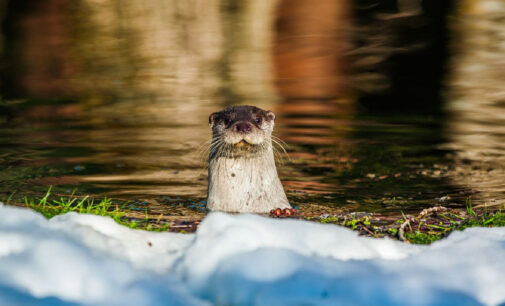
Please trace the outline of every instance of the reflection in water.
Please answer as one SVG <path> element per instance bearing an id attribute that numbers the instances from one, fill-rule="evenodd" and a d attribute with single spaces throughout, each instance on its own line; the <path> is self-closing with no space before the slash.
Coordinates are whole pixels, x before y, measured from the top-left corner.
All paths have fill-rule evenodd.
<path id="1" fill-rule="evenodd" d="M 467 195 L 477 193 L 483 200 L 504 195 L 498 181 L 504 177 L 499 110 L 503 107 L 498 82 L 505 69 L 499 66 L 503 50 L 482 40 L 482 27 L 473 25 L 474 20 L 485 26 L 487 33 L 504 41 L 498 25 L 502 15 L 477 14 L 471 5 L 459 14 L 453 31 L 463 38 L 454 50 L 482 50 L 474 53 L 459 52 L 451 61 L 450 93 L 447 108 L 452 120 L 445 122 L 441 94 L 447 48 L 446 22 L 451 2 L 421 1 L 422 5 L 410 5 L 408 1 L 321 1 L 316 5 L 308 1 L 154 0 L 45 0 L 7 1 L 3 28 L 4 48 L 2 52 L 2 96 L 7 98 L 0 103 L 0 192 L 5 196 L 16 190 L 21 195 L 44 192 L 52 184 L 58 193 L 70 193 L 76 187 L 80 193 L 131 200 L 135 203 L 147 203 L 151 212 L 169 214 L 200 214 L 207 184 L 203 144 L 211 138 L 207 122 L 208 114 L 231 104 L 253 104 L 277 112 L 276 133 L 288 143 L 289 156 L 278 169 L 291 201 L 301 208 L 314 204 L 330 209 L 359 210 L 396 213 L 431 206 L 448 194 L 453 199 L 444 205 L 462 206 Z"/>
<path id="2" fill-rule="evenodd" d="M 68 15 L 69 5 L 68 1 L 56 0 L 40 1 L 29 0 L 25 1 L 2 1 L 5 5 L 6 13 L 2 14 L 5 19 L 3 25 L 3 49 L 1 82 L 3 95 L 8 95 L 17 89 L 21 92 L 29 95 L 33 93 L 49 96 L 53 94 L 64 96 L 72 94 L 75 90 L 74 86 L 71 81 L 76 72 L 77 66 L 72 53 L 70 41 L 72 21 Z"/>
<path id="3" fill-rule="evenodd" d="M 202 198 L 206 193 L 205 157 L 201 156 L 201 145 L 211 137 L 206 121 L 210 113 L 230 103 L 252 103 L 269 109 L 276 98 L 271 80 L 270 53 L 274 5 L 272 1 L 245 1 L 239 5 L 232 1 L 75 1 L 49 0 L 45 1 L 8 1 L 4 30 L 6 46 L 2 61 L 8 64 L 2 74 L 3 94 L 12 97 L 43 97 L 51 100 L 9 101 L 6 109 L 14 115 L 3 118 L 9 123 L 0 132 L 1 141 L 8 145 L 2 153 L 2 191 L 6 193 L 16 190 L 27 192 L 46 189 L 48 185 L 59 185 L 63 191 L 79 187 L 79 192 L 131 199 L 148 199 L 152 204 L 161 196 Z M 72 97 L 64 101 L 57 101 L 62 97 Z M 71 67 L 62 70 L 57 67 Z"/>
<path id="4" fill-rule="evenodd" d="M 354 74 L 352 78 L 353 84 L 359 94 L 359 102 L 372 114 L 379 112 L 393 112 L 435 114 L 440 114 L 443 101 L 440 94 L 448 53 L 448 47 L 449 33 L 447 27 L 449 17 L 452 12 L 453 0 L 436 1 L 430 0 L 419 1 L 405 0 L 390 1 L 360 0 L 354 7 L 355 26 L 353 28 L 355 47 L 349 54 L 353 61 Z"/>
<path id="5" fill-rule="evenodd" d="M 497 0 L 486 0 L 484 1 L 465 1 L 455 25 L 456 34 L 460 38 L 454 45 L 457 54 L 452 62 L 453 70 L 449 79 L 451 100 L 450 106 L 452 116 L 449 122 L 450 138 L 447 147 L 456 152 L 456 162 L 451 176 L 454 184 L 468 186 L 479 193 L 479 199 L 489 204 L 504 204 L 505 184 L 505 93 L 504 85 L 505 77 L 505 30 L 503 23 L 505 16 L 505 2 Z"/>
<path id="6" fill-rule="evenodd" d="M 274 46 L 276 83 L 280 95 L 286 99 L 321 99 L 326 100 L 340 96 L 346 87 L 346 73 L 348 69 L 344 55 L 350 47 L 349 37 L 349 21 L 350 17 L 349 6 L 345 1 L 320 1 L 310 4 L 303 0 L 285 0 L 280 2 L 277 13 L 275 42 Z M 302 104 L 309 105 L 314 101 L 306 101 Z"/>

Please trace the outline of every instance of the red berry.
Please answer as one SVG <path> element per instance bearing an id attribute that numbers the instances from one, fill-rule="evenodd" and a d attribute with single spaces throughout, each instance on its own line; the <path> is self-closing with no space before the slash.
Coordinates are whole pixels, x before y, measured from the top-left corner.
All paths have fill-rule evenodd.
<path id="1" fill-rule="evenodd" d="M 297 210 L 293 208 L 291 210 L 291 214 L 292 216 L 296 216 L 297 212 Z"/>
<path id="2" fill-rule="evenodd" d="M 287 208 L 283 210 L 283 212 L 286 217 L 292 216 L 291 215 L 291 210 Z"/>

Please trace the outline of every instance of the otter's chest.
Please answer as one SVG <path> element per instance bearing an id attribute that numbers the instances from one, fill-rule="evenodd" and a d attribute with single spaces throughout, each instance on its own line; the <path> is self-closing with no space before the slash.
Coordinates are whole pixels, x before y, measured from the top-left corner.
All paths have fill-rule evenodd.
<path id="1" fill-rule="evenodd" d="M 243 161 L 239 159 L 225 159 L 218 162 L 211 173 L 211 180 L 217 183 L 218 182 L 222 183 L 224 187 L 239 192 L 246 192 L 250 191 L 255 192 L 259 192 L 272 184 L 277 177 L 275 166 L 262 159 L 258 160 L 250 159 Z"/>
<path id="2" fill-rule="evenodd" d="M 277 174 L 273 158 L 269 159 L 226 159 L 222 158 L 214 161 L 209 164 L 209 186 L 207 203 L 207 207 L 212 210 L 219 210 L 235 212 L 267 212 L 276 207 L 290 207 Z"/>

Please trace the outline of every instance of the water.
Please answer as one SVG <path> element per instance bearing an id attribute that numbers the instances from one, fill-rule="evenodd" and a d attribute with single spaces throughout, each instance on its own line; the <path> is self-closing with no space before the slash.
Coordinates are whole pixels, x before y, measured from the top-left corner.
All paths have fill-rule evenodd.
<path id="1" fill-rule="evenodd" d="M 163 205 L 176 199 L 189 205 L 205 198 L 207 185 L 206 157 L 200 148 L 210 136 L 206 113 L 197 114 L 175 107 L 155 110 L 167 115 L 153 121 L 153 114 L 110 117 L 106 114 L 93 111 L 84 111 L 80 101 L 60 101 L 56 104 L 47 104 L 43 101 L 28 101 L 15 105 L 16 111 L 0 131 L 2 167 L 1 190 L 4 195 L 16 190 L 19 194 L 41 194 L 51 185 L 60 193 L 71 193 L 76 187 L 79 193 L 133 201 L 144 201 L 156 206 L 157 212 L 171 213 Z M 451 164 L 450 151 L 439 148 L 445 142 L 440 133 L 440 124 L 436 118 L 353 117 L 343 118 L 332 114 L 312 114 L 302 115 L 283 115 L 278 117 L 277 134 L 287 142 L 288 155 L 279 159 L 279 173 L 292 202 L 302 207 L 309 204 L 325 206 L 332 210 L 360 210 L 380 212 L 418 209 L 438 203 L 437 198 L 451 194 L 456 201 L 467 195 L 465 188 L 452 186 L 444 174 Z M 117 109 L 123 106 L 119 103 L 113 107 Z"/>
<path id="2" fill-rule="evenodd" d="M 12 1 L 5 10 L 3 37 L 2 101 L 0 107 L 0 194 L 4 199 L 13 193 L 19 202 L 24 195 L 42 196 L 51 185 L 55 194 L 84 194 L 132 202 L 132 209 L 148 209 L 150 213 L 182 216 L 201 215 L 206 195 L 207 179 L 205 143 L 210 137 L 208 114 L 233 104 L 251 104 L 273 110 L 277 115 L 275 134 L 286 142 L 288 154 L 279 158 L 279 173 L 291 202 L 307 213 L 365 211 L 391 215 L 415 211 L 438 204 L 462 208 L 470 195 L 476 204 L 500 205 L 504 202 L 505 150 L 503 75 L 505 71 L 502 22 L 505 8 L 491 17 L 469 4 L 459 12 L 449 12 L 458 22 L 443 30 L 463 39 L 432 49 L 395 46 L 395 39 L 382 45 L 361 38 L 362 47 L 350 33 L 370 31 L 357 24 L 352 25 L 342 1 L 328 2 L 341 18 L 338 23 L 319 23 L 301 18 L 293 7 L 281 4 L 277 9 L 268 1 L 252 1 L 243 6 L 235 6 L 225 1 L 186 2 L 172 1 L 161 10 L 155 1 L 82 1 L 69 4 L 63 1 L 52 0 L 29 8 Z M 434 57 L 444 65 L 432 80 L 433 67 L 413 63 L 410 72 L 403 67 L 404 63 L 427 60 Z M 407 25 L 417 24 L 420 14 L 414 6 L 398 13 L 413 13 L 407 17 L 388 14 L 388 20 L 407 18 Z M 328 34 L 327 27 L 334 29 L 354 29 L 346 34 Z M 409 80 L 409 90 L 396 90 L 400 80 Z M 403 29 L 401 23 L 393 26 L 386 35 L 394 35 Z M 324 14 L 329 8 L 316 7 L 312 13 Z M 488 0 L 486 4 L 500 6 L 499 2 Z M 463 52 L 470 46 L 477 52 Z M 412 78 L 411 71 L 419 73 L 418 78 Z M 495 37 L 488 42 L 481 37 Z M 347 60 L 355 69 L 345 66 Z"/>

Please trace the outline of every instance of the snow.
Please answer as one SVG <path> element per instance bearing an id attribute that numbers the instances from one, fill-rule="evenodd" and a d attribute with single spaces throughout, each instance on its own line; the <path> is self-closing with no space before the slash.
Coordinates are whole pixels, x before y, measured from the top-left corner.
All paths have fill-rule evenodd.
<path id="1" fill-rule="evenodd" d="M 505 228 L 474 228 L 451 234 L 448 238 L 428 246 L 411 245 L 392 240 L 358 237 L 356 233 L 344 228 L 295 220 L 280 220 L 251 215 L 229 215 L 222 213 L 209 213 L 195 234 L 156 233 L 128 229 L 105 217 L 71 213 L 55 217 L 49 220 L 30 210 L 0 205 L 0 305 L 211 305 L 215 304 L 238 305 L 336 305 L 427 305 L 477 305 L 481 304 L 496 305 L 505 302 Z"/>

